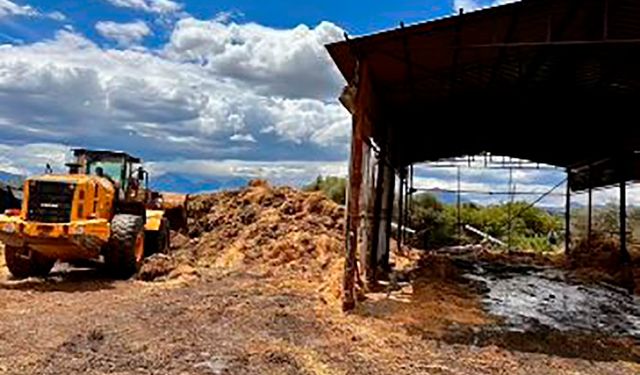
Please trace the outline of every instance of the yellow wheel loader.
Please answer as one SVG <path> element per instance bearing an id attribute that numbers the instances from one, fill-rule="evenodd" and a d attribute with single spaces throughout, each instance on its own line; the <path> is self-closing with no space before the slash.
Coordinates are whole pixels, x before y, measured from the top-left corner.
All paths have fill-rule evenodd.
<path id="1" fill-rule="evenodd" d="M 15 278 L 47 275 L 57 260 L 68 262 L 102 261 L 115 278 L 129 278 L 137 272 L 145 256 L 169 250 L 170 229 L 179 230 L 186 228 L 186 214 L 183 196 L 172 195 L 166 199 L 163 195 L 149 190 L 148 185 L 149 174 L 141 167 L 141 160 L 122 152 L 74 149 L 75 162 L 68 164 L 69 174 L 49 174 L 28 178 L 24 184 L 22 209 L 10 209 L 0 216 L 0 241 L 5 244 L 5 258 L 8 269 Z"/>

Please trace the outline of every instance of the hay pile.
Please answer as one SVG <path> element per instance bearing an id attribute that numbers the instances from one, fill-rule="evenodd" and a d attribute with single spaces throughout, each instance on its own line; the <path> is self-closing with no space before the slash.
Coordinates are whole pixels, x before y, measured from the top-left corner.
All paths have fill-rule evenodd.
<path id="1" fill-rule="evenodd" d="M 631 262 L 625 262 L 620 251 L 620 244 L 617 238 L 604 235 L 598 232 L 594 232 L 590 241 L 585 238 L 581 238 L 573 247 L 570 253 L 566 255 L 566 265 L 571 272 L 571 275 L 583 282 L 603 282 L 619 286 L 626 289 L 630 292 L 640 293 L 640 258 L 637 249 L 630 245 L 629 251 L 631 256 Z"/>
<path id="2" fill-rule="evenodd" d="M 606 236 L 599 232 L 594 231 L 590 240 L 585 237 L 579 238 L 573 246 L 567 256 L 567 260 L 570 267 L 577 268 L 598 267 L 608 271 L 614 271 L 619 268 L 623 261 L 620 251 L 620 244 L 618 239 L 610 236 Z"/>
<path id="3" fill-rule="evenodd" d="M 175 272 L 179 265 L 187 264 L 197 268 L 222 268 L 226 270 L 259 270 L 273 274 L 294 272 L 307 278 L 314 277 L 324 278 L 328 272 L 335 273 L 342 259 L 344 237 L 343 233 L 344 209 L 328 199 L 321 193 L 306 193 L 287 187 L 273 187 L 264 181 L 252 181 L 247 188 L 236 191 L 230 191 L 191 197 L 187 203 L 188 217 L 188 238 L 177 236 L 174 240 L 175 249 L 171 256 L 155 256 L 146 261 L 140 274 L 141 279 L 152 280 Z"/>
<path id="4" fill-rule="evenodd" d="M 4 244 L 0 243 L 0 270 L 4 268 L 5 268 L 6 264 L 5 263 L 4 248 Z M 0 272 L 1 274 L 1 270 Z"/>

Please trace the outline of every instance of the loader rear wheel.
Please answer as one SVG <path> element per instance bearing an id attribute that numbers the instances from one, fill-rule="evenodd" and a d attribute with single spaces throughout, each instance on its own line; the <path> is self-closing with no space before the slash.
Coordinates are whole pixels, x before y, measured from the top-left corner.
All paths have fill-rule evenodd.
<path id="1" fill-rule="evenodd" d="M 20 247 L 6 246 L 4 251 L 5 255 L 5 260 L 7 267 L 12 275 L 18 279 L 40 276 L 40 277 L 48 275 L 55 263 L 55 259 L 51 259 L 38 252 L 34 251 L 27 247 Z"/>
<path id="2" fill-rule="evenodd" d="M 134 275 L 139 269 L 142 263 L 144 256 L 144 225 L 142 217 L 134 215 L 124 214 L 115 215 L 111 223 L 111 237 L 105 253 L 105 263 L 111 274 L 115 277 L 121 279 L 127 279 Z"/>
<path id="3" fill-rule="evenodd" d="M 160 226 L 158 231 L 149 231 L 145 233 L 145 256 L 150 256 L 157 253 L 168 253 L 170 245 L 170 227 L 169 222 L 167 218 L 162 218 Z"/>

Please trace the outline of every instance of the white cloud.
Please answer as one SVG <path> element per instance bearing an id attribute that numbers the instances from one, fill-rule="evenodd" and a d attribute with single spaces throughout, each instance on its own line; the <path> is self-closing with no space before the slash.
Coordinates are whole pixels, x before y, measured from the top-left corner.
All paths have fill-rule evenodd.
<path id="1" fill-rule="evenodd" d="M 471 11 L 477 9 L 481 7 L 477 0 L 454 0 L 454 2 L 453 9 L 454 7 L 454 12 L 458 12 L 458 10 L 462 9 L 466 12 Z"/>
<path id="2" fill-rule="evenodd" d="M 152 33 L 151 29 L 147 25 L 144 21 L 138 20 L 137 21 L 128 23 L 118 23 L 110 21 L 101 21 L 97 23 L 95 27 L 99 34 L 105 38 L 113 40 L 122 46 L 129 46 L 133 44 L 139 44 L 144 38 Z"/>
<path id="3" fill-rule="evenodd" d="M 285 160 L 273 161 L 243 160 L 196 160 L 181 160 L 154 162 L 148 162 L 144 165 L 150 172 L 153 179 L 158 178 L 165 174 L 176 174 L 197 176 L 210 179 L 235 177 L 244 178 L 264 178 L 278 184 L 290 184 L 299 186 L 307 183 L 319 175 L 347 176 L 347 163 L 331 161 L 305 161 Z M 28 144 L 20 146 L 10 146 L 0 144 L 0 170 L 11 173 L 22 175 L 33 175 L 42 173 L 46 164 L 50 164 L 57 173 L 65 170 L 64 164 L 72 159 L 69 146 L 57 144 Z"/>
<path id="4" fill-rule="evenodd" d="M 465 198 L 482 204 L 505 202 L 510 200 L 511 196 L 505 193 L 509 191 L 510 173 L 508 169 L 492 169 L 484 168 L 484 157 L 478 157 L 473 161 L 460 164 L 461 191 L 467 191 L 461 195 Z M 566 175 L 561 169 L 544 169 L 540 170 L 522 169 L 512 169 L 512 183 L 517 193 L 528 193 L 524 195 L 516 195 L 515 200 L 532 202 L 548 191 L 553 187 L 565 179 Z M 439 189 L 453 192 L 457 191 L 457 182 L 458 168 L 433 167 L 426 164 L 415 165 L 414 171 L 415 175 L 414 186 L 420 189 Z M 564 195 L 565 188 L 563 184 L 541 201 L 538 205 L 549 206 L 562 206 L 564 202 Z M 502 157 L 493 155 L 492 162 L 488 161 L 490 167 L 495 167 L 502 162 Z M 506 160 L 514 164 L 527 161 L 512 158 Z"/>
<path id="5" fill-rule="evenodd" d="M 301 99 L 297 100 L 287 99 L 275 100 L 276 105 L 267 108 L 273 124 L 269 130 L 285 139 L 299 144 L 309 140 L 316 143 L 328 145 L 333 144 L 344 144 L 348 141 L 350 134 L 348 130 L 350 125 L 350 118 L 346 116 L 343 108 L 337 105 L 328 107 L 320 101 L 311 99 Z"/>
<path id="6" fill-rule="evenodd" d="M 39 14 L 34 8 L 28 5 L 19 5 L 11 1 L 7 0 L 0 0 L 0 17 L 11 16 L 35 16 Z"/>
<path id="7" fill-rule="evenodd" d="M 115 6 L 125 8 L 129 8 L 151 13 L 166 14 L 178 12 L 183 8 L 183 5 L 174 1 L 168 0 L 105 0 Z"/>
<path id="8" fill-rule="evenodd" d="M 252 23 L 245 24 L 225 23 L 215 20 L 204 21 L 186 17 L 178 22 L 166 48 L 166 55 L 174 61 L 198 63 L 206 70 L 212 73 L 241 80 L 254 86 L 257 90 L 290 98 L 311 97 L 321 99 L 336 98 L 335 87 L 342 85 L 342 79 L 325 49 L 323 45 L 343 38 L 343 30 L 331 23 L 323 22 L 313 29 L 303 25 L 290 29 L 283 30 L 270 28 Z"/>
<path id="9" fill-rule="evenodd" d="M 69 148 L 65 146 L 57 144 L 52 144 L 42 143 L 40 144 L 29 144 L 21 146 L 10 146 L 0 144 L 0 170 L 19 175 L 27 175 L 41 173 L 44 171 L 46 164 L 54 166 L 60 171 L 69 156 Z"/>
<path id="10" fill-rule="evenodd" d="M 240 11 L 236 10 L 230 10 L 226 11 L 222 11 L 217 13 L 212 19 L 214 21 L 222 23 L 228 23 L 234 20 L 244 17 L 244 13 Z"/>
<path id="11" fill-rule="evenodd" d="M 233 134 L 229 139 L 229 140 L 239 142 L 248 142 L 255 143 L 257 142 L 253 135 L 249 134 Z"/>
<path id="12" fill-rule="evenodd" d="M 0 46 L 0 127 L 3 139 L 0 143 L 0 170 L 23 174 L 40 173 L 47 162 L 61 169 L 68 149 L 62 145 L 124 150 L 149 160 L 156 176 L 165 173 L 187 173 L 206 177 L 227 176 L 267 178 L 278 183 L 304 184 L 321 174 L 345 174 L 351 124 L 348 113 L 336 99 L 344 83 L 325 50 L 324 44 L 342 37 L 342 29 L 325 22 L 315 27 L 299 26 L 293 29 L 275 29 L 253 24 L 228 23 L 230 18 L 220 16 L 213 20 L 201 21 L 190 18 L 177 23 L 167 44 L 150 50 L 131 48 L 148 33 L 142 25 L 128 26 L 104 22 L 95 26 L 101 34 L 118 42 L 118 48 L 103 47 L 80 35 L 71 27 L 59 31 L 53 38 L 30 44 Z"/>
<path id="13" fill-rule="evenodd" d="M 429 177 L 414 177 L 414 187 L 417 189 L 435 189 L 450 190 L 452 191 L 457 189 L 457 181 L 454 179 L 445 179 Z M 489 191 L 492 187 L 492 185 L 479 181 L 461 181 L 460 186 L 462 190 Z M 506 190 L 503 186 L 502 190 Z"/>
<path id="14" fill-rule="evenodd" d="M 66 20 L 66 16 L 60 12 L 56 11 L 49 13 L 43 13 L 29 5 L 20 5 L 13 2 L 9 0 L 0 0 L 0 18 L 12 16 L 34 17 L 49 18 L 58 21 L 62 21 Z"/>
<path id="15" fill-rule="evenodd" d="M 302 41 L 296 39 L 296 33 L 248 25 L 224 25 L 220 27 L 248 28 L 253 30 L 252 43 L 259 45 L 260 34 L 255 30 L 261 30 L 274 51 L 284 50 L 293 43 L 305 57 L 301 59 L 291 56 L 300 66 L 280 57 L 271 61 L 279 61 L 280 66 L 262 67 L 263 73 L 290 77 L 282 86 L 288 83 L 310 84 L 315 80 L 329 80 L 322 94 L 312 91 L 285 97 L 273 80 L 264 80 L 262 86 L 242 75 L 233 75 L 167 51 L 173 48 L 172 44 L 158 50 L 110 49 L 101 47 L 71 30 L 60 31 L 53 39 L 22 46 L 0 45 L 0 125 L 5 143 L 21 144 L 38 142 L 75 143 L 82 139 L 83 146 L 122 149 L 139 154 L 150 160 L 211 158 L 215 160 L 239 158 L 309 160 L 343 160 L 347 157 L 350 128 L 349 116 L 336 99 L 342 85 L 338 74 L 334 72 L 323 47 L 325 29 L 339 29 L 333 25 L 323 24 L 313 29 L 305 28 Z"/>
<path id="16" fill-rule="evenodd" d="M 494 0 L 490 2 L 484 2 L 484 3 L 479 0 L 454 0 L 453 7 L 455 12 L 457 13 L 459 9 L 463 8 L 465 12 L 469 12 L 483 8 L 496 6 L 516 2 L 522 0 Z"/>
<path id="17" fill-rule="evenodd" d="M 67 20 L 67 17 L 62 13 L 58 11 L 54 11 L 47 14 L 49 18 L 50 18 L 56 21 L 62 22 Z"/>
<path id="18" fill-rule="evenodd" d="M 263 178 L 278 184 L 289 184 L 298 186 L 308 183 L 319 175 L 328 176 L 347 176 L 347 162 L 315 161 L 294 161 L 290 160 L 270 161 L 213 160 L 179 160 L 181 161 L 147 163 L 147 167 L 152 175 L 159 176 L 169 173 L 177 173 L 202 176 L 211 178 L 222 177 Z"/>
<path id="19" fill-rule="evenodd" d="M 479 156 L 469 162 L 460 158 L 458 163 L 461 168 L 461 173 L 467 178 L 471 177 L 477 179 L 482 179 L 492 181 L 501 180 L 508 181 L 509 171 L 507 167 L 498 168 L 502 162 L 502 156 L 497 156 L 493 155 L 491 161 L 487 160 L 485 165 L 485 157 Z M 564 171 L 560 168 L 555 168 L 549 165 L 542 164 L 538 164 L 525 160 L 514 158 L 508 158 L 504 161 L 516 166 L 521 164 L 528 167 L 528 169 L 521 169 L 515 168 L 512 170 L 513 180 L 519 183 L 530 183 L 539 180 L 561 180 L 564 176 Z M 457 169 L 451 162 L 443 161 L 439 163 L 419 164 L 414 166 L 416 174 L 423 174 L 427 173 L 445 176 L 456 179 Z M 491 168 L 485 168 L 486 165 Z"/>
<path id="20" fill-rule="evenodd" d="M 509 191 L 509 169 L 482 169 L 483 159 L 478 157 L 475 162 L 471 162 L 471 167 L 461 166 L 460 171 L 462 196 L 464 200 L 469 200 L 483 204 L 490 204 L 511 201 L 511 196 L 505 193 Z M 513 169 L 513 182 L 517 193 L 534 193 L 515 196 L 515 200 L 533 203 L 555 186 L 563 181 L 566 177 L 565 172 L 560 169 Z M 424 164 L 417 164 L 414 169 L 415 174 L 414 187 L 427 190 L 443 190 L 447 192 L 453 197 L 457 188 L 457 168 L 431 168 Z M 619 189 L 617 186 L 593 190 L 593 205 L 601 205 L 609 203 L 617 204 L 619 197 Z M 563 207 L 565 203 L 566 184 L 562 183 L 548 195 L 535 205 L 553 207 Z M 627 201 L 629 205 L 640 206 L 640 184 L 629 184 L 627 191 Z M 572 204 L 585 206 L 587 202 L 587 192 L 572 193 Z M 501 157 L 494 156 L 494 162 L 500 162 Z M 511 159 L 512 163 L 517 163 L 519 159 Z M 494 195 L 484 194 L 492 191 Z"/>

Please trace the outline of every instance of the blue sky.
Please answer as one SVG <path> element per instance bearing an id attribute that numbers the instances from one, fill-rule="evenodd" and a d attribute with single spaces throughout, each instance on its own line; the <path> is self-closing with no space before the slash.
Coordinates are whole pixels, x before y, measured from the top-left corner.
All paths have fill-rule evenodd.
<path id="1" fill-rule="evenodd" d="M 305 2 L 286 0 L 257 1 L 253 0 L 181 1 L 184 11 L 199 19 L 210 19 L 223 12 L 232 12 L 239 21 L 254 22 L 267 26 L 279 28 L 291 28 L 300 24 L 313 25 L 328 20 L 344 28 L 351 34 L 364 34 L 391 27 L 397 27 L 400 21 L 407 23 L 417 22 L 451 13 L 454 3 L 450 0 L 422 1 L 309 1 Z M 95 23 L 102 20 L 125 22 L 141 19 L 152 24 L 156 21 L 156 14 L 142 10 L 115 6 L 105 0 L 74 1 L 70 0 L 49 1 L 43 0 L 11 0 L 17 4 L 28 4 L 42 11 L 59 11 L 69 18 L 67 22 L 91 38 L 99 38 L 94 27 Z M 39 20 L 22 20 L 16 23 L 19 27 L 13 28 L 3 24 L 2 30 L 9 36 L 29 42 L 52 36 L 57 27 L 55 22 Z M 167 30 L 156 26 L 157 37 L 148 39 L 147 45 L 158 45 L 162 43 L 162 37 L 167 35 Z M 491 2 L 479 2 L 486 4 Z"/>
<path id="2" fill-rule="evenodd" d="M 29 175 L 40 171 L 45 162 L 60 167 L 69 156 L 68 148 L 76 146 L 125 150 L 143 157 L 155 176 L 176 176 L 198 180 L 229 180 L 262 177 L 279 183 L 302 184 L 320 174 L 346 175 L 351 118 L 336 99 L 345 83 L 325 51 L 324 44 L 343 39 L 343 34 L 360 35 L 449 15 L 462 6 L 468 10 L 504 3 L 513 0 L 360 1 L 274 1 L 230 0 L 204 1 L 170 0 L 88 0 L 84 1 L 0 0 L 0 171 Z M 470 171 L 463 173 L 464 184 L 469 187 L 505 190 L 507 182 L 504 171 Z M 448 188 L 453 181 L 451 171 L 419 171 L 418 182 L 424 186 Z M 558 182 L 558 176 L 554 173 L 522 174 L 523 190 L 541 190 Z"/>

